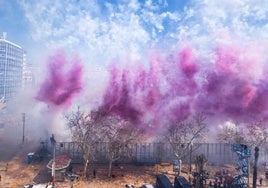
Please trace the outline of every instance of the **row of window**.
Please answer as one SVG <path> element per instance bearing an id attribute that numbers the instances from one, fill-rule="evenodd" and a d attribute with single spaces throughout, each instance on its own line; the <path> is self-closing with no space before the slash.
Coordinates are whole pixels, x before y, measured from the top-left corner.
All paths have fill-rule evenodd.
<path id="1" fill-rule="evenodd" d="M 22 83 L 22 70 L 23 64 L 24 52 L 21 48 L 6 41 L 0 41 L 0 95 L 3 96 L 5 91 L 5 98 L 8 99 L 15 95 L 18 90 L 21 89 Z"/>
<path id="2" fill-rule="evenodd" d="M 22 66 L 23 62 L 23 60 L 15 57 L 6 58 L 2 58 L 0 55 L 0 63 L 3 64 L 7 63 L 8 64 L 16 64 Z"/>
<path id="3" fill-rule="evenodd" d="M 0 41 L 0 51 L 6 50 L 7 51 L 23 52 L 23 50 L 17 46 L 14 45 L 4 41 Z"/>
<path id="4" fill-rule="evenodd" d="M 7 56 L 8 57 L 14 57 L 22 59 L 23 57 L 23 52 L 17 52 L 11 51 L 13 52 L 6 51 L 2 51 L 4 50 L 0 51 L 0 56 L 3 57 Z"/>
<path id="5" fill-rule="evenodd" d="M 21 87 L 6 87 L 0 86 L 0 91 L 2 92 L 6 92 L 4 93 L 8 96 L 11 96 L 15 94 L 17 94 L 15 93 L 19 91 Z"/>

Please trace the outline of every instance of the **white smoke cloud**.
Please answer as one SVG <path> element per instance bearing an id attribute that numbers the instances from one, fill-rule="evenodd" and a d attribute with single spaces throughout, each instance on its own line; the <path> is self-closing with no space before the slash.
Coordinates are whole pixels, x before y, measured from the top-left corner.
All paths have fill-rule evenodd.
<path id="1" fill-rule="evenodd" d="M 84 60 L 88 82 L 87 88 L 91 88 L 91 92 L 85 94 L 89 100 L 81 102 L 85 104 L 92 103 L 97 103 L 101 100 L 101 95 L 107 83 L 107 72 L 104 70 L 105 66 L 118 60 L 123 59 L 126 64 L 133 62 L 137 63 L 146 64 L 147 62 L 143 60 L 149 50 L 157 48 L 171 49 L 185 42 L 191 43 L 194 47 L 198 49 L 198 54 L 211 59 L 212 55 L 210 50 L 220 44 L 228 45 L 262 41 L 263 42 L 267 41 L 268 37 L 268 3 L 260 0 L 253 1 L 247 0 L 236 0 L 232 1 L 226 0 L 219 1 L 215 0 L 208 0 L 202 1 L 198 0 L 186 2 L 185 7 L 171 7 L 176 4 L 171 0 L 155 1 L 148 0 L 144 4 L 137 0 L 119 0 L 113 3 L 97 1 L 98 0 L 82 0 L 74 2 L 73 0 L 65 0 L 64 3 L 57 1 L 21 1 L 20 3 L 25 12 L 25 16 L 28 21 L 30 29 L 30 34 L 35 41 L 42 42 L 46 47 L 48 51 L 57 48 L 63 48 L 72 51 L 78 51 Z M 260 59 L 260 69 L 255 69 L 252 77 L 259 78 L 262 73 L 262 67 L 265 60 L 258 53 L 254 53 L 251 58 Z M 143 61 L 135 61 L 140 59 Z"/>
<path id="2" fill-rule="evenodd" d="M 142 54 L 147 47 L 157 42 L 172 39 L 179 40 L 185 37 L 192 42 L 201 45 L 208 43 L 229 41 L 228 36 L 234 37 L 238 37 L 240 41 L 262 39 L 268 39 L 267 27 L 268 10 L 264 7 L 268 7 L 268 2 L 258 1 L 230 1 L 226 0 L 222 1 L 189 1 L 183 9 L 179 9 L 171 10 L 172 1 L 146 1 L 144 4 L 137 0 L 126 1 L 122 0 L 113 3 L 93 1 L 79 1 L 75 3 L 71 0 L 69 0 L 64 3 L 57 1 L 23 1 L 21 4 L 25 11 L 25 15 L 29 22 L 33 39 L 44 41 L 48 47 L 62 46 L 74 49 L 78 47 L 85 53 L 101 58 L 99 57 L 100 53 L 107 55 L 110 59 L 119 55 L 134 54 L 138 55 Z"/>

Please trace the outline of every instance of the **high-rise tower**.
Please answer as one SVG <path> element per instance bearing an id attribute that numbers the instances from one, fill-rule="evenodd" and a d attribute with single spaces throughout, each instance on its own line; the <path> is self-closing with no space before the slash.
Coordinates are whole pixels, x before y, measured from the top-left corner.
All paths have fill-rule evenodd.
<path id="1" fill-rule="evenodd" d="M 0 39 L 0 98 L 4 98 L 4 101 L 9 100 L 13 97 L 20 91 L 22 87 L 23 73 L 23 63 L 25 60 L 25 51 L 18 45 L 7 40 L 7 34 L 3 32 L 3 35 Z"/>

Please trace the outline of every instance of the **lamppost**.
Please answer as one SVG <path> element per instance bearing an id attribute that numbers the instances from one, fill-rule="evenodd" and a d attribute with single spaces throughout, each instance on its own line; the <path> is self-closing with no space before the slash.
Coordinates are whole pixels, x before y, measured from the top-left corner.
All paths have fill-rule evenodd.
<path id="1" fill-rule="evenodd" d="M 190 148 L 189 159 L 189 181 L 191 184 L 192 178 L 192 144 L 193 144 L 191 140 L 189 147 L 190 147 L 189 150 Z"/>
<path id="2" fill-rule="evenodd" d="M 189 166 L 190 164 L 189 168 L 190 174 L 192 173 L 192 147 L 193 143 L 191 141 L 190 144 L 190 152 L 189 156 L 190 154 L 189 159 Z"/>
<path id="3" fill-rule="evenodd" d="M 23 130 L 22 135 L 23 133 L 22 138 L 22 144 L 24 144 L 25 136 L 25 113 L 22 113 L 22 118 L 23 128 L 22 132 Z"/>

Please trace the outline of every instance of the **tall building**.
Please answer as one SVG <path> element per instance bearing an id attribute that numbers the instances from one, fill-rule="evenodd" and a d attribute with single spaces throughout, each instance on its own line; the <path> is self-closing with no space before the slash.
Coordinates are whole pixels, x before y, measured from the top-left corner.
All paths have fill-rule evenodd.
<path id="1" fill-rule="evenodd" d="M 29 89 L 29 87 L 32 87 L 33 85 L 33 80 L 32 67 L 31 67 L 27 64 L 26 63 L 26 54 L 24 55 L 23 70 L 23 74 L 22 78 L 23 76 L 22 85 L 22 90 L 25 91 Z"/>
<path id="2" fill-rule="evenodd" d="M 2 98 L 6 101 L 12 99 L 15 95 L 16 94 L 21 91 L 22 87 L 23 77 L 23 65 L 25 62 L 25 51 L 18 45 L 7 40 L 6 37 L 6 33 L 3 33 L 3 35 L 0 39 L 0 98 Z"/>

